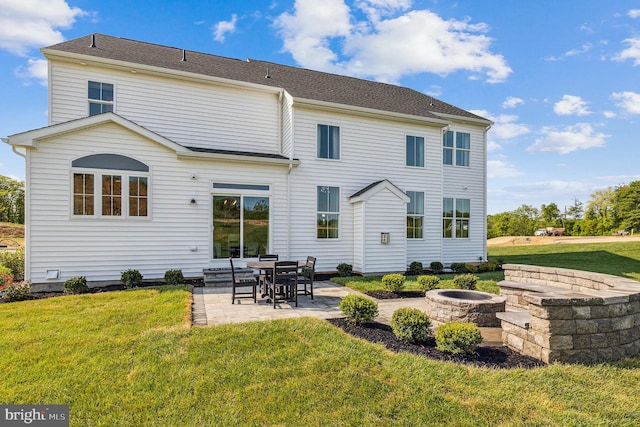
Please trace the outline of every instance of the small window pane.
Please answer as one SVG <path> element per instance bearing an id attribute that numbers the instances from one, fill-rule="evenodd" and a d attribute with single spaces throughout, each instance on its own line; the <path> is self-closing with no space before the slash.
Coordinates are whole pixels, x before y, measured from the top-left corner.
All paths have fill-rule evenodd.
<path id="1" fill-rule="evenodd" d="M 102 85 L 102 89 L 101 100 L 110 102 L 113 101 L 113 84 L 103 83 Z"/>
<path id="2" fill-rule="evenodd" d="M 407 214 L 412 215 L 424 215 L 424 193 L 422 192 L 407 191 L 406 194 L 410 197 L 410 201 L 407 206 Z"/>
<path id="3" fill-rule="evenodd" d="M 453 142 L 454 132 L 452 131 L 447 131 L 443 137 L 443 146 L 449 148 L 453 148 Z"/>
<path id="4" fill-rule="evenodd" d="M 443 164 L 446 165 L 452 165 L 453 163 L 453 150 L 451 149 L 443 149 Z"/>
<path id="5" fill-rule="evenodd" d="M 468 133 L 463 133 L 460 132 L 456 133 L 456 148 L 469 150 L 470 148 L 470 134 Z"/>
<path id="6" fill-rule="evenodd" d="M 451 219 L 443 219 L 443 237 L 446 238 L 452 238 L 453 234 L 452 235 L 452 230 L 453 220 Z"/>
<path id="7" fill-rule="evenodd" d="M 340 141 L 340 136 L 339 127 L 335 126 L 317 124 L 317 158 L 339 159 Z"/>
<path id="8" fill-rule="evenodd" d="M 470 216 L 470 199 L 456 199 L 456 217 L 459 218 L 469 218 Z"/>
<path id="9" fill-rule="evenodd" d="M 73 179 L 73 191 L 74 195 L 73 200 L 73 215 L 94 215 L 94 178 L 93 174 L 74 174 Z"/>
<path id="10" fill-rule="evenodd" d="M 336 214 L 317 214 L 317 238 L 338 238 L 338 222 L 339 216 Z"/>
<path id="11" fill-rule="evenodd" d="M 415 144 L 414 137 L 408 136 L 406 138 L 406 165 L 409 166 L 415 166 L 414 162 L 415 156 Z"/>
<path id="12" fill-rule="evenodd" d="M 98 82 L 89 81 L 88 86 L 88 98 L 90 99 L 101 100 L 101 84 Z"/>
<path id="13" fill-rule="evenodd" d="M 453 199 L 451 198 L 444 198 L 443 201 L 443 217 L 448 218 L 453 218 Z"/>

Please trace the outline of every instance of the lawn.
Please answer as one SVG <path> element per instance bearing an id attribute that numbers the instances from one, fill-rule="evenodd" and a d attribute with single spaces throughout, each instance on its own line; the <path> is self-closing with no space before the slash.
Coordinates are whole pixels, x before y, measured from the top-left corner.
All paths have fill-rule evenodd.
<path id="1" fill-rule="evenodd" d="M 188 288 L 179 286 L 141 289 L 0 304 L 0 402 L 5 403 L 51 403 L 70 404 L 71 426 L 100 426 L 351 425 L 405 426 L 410 425 L 501 426 L 516 425 L 639 425 L 640 419 L 640 358 L 589 367 L 554 365 L 537 369 L 495 370 L 438 362 L 407 354 L 393 354 L 381 346 L 354 338 L 322 320 L 309 318 L 191 328 L 189 323 L 191 296 Z"/>
<path id="2" fill-rule="evenodd" d="M 551 244 L 547 245 L 500 247 L 489 248 L 489 260 L 498 261 L 502 263 L 513 263 L 568 268 L 597 272 L 627 277 L 640 281 L 640 242 L 616 242 L 612 243 Z"/>
<path id="3" fill-rule="evenodd" d="M 331 279 L 331 281 L 350 288 L 363 292 L 379 290 L 385 290 L 382 280 L 382 276 L 370 276 L 366 277 L 358 276 L 350 277 L 336 277 Z M 474 274 L 480 279 L 476 285 L 477 290 L 490 293 L 499 294 L 499 289 L 496 283 L 504 279 L 504 274 L 501 272 L 487 272 L 485 273 L 478 273 Z M 456 287 L 453 281 L 455 274 L 443 274 L 438 276 L 440 280 L 439 288 L 444 289 L 451 289 Z M 404 290 L 411 291 L 420 289 L 416 276 L 407 276 L 406 278 Z"/>

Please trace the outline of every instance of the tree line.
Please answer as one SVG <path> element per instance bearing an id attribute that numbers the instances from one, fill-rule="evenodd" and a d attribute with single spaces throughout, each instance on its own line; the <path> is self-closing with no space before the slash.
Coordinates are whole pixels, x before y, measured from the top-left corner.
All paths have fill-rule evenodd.
<path id="1" fill-rule="evenodd" d="M 631 233 L 638 233 L 640 229 L 640 181 L 634 181 L 629 184 L 598 190 L 591 194 L 589 200 L 585 205 L 577 199 L 573 199 L 573 204 L 562 211 L 556 203 L 544 204 L 539 208 L 524 204 L 512 211 L 487 216 L 487 238 L 491 238 L 503 236 L 529 236 L 534 234 L 536 229 L 550 227 L 564 227 L 566 235 L 580 236 L 597 235 L 610 235 L 620 230 L 625 230 Z"/>
<path id="2" fill-rule="evenodd" d="M 25 182 L 15 180 L 6 176 L 0 175 L 0 223 L 5 222 L 19 224 L 24 224 Z"/>

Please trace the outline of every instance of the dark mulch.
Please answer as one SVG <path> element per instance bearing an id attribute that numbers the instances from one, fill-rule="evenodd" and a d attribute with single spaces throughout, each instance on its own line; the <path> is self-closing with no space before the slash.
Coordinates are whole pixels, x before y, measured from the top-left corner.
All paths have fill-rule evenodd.
<path id="1" fill-rule="evenodd" d="M 395 292 L 384 290 L 376 290 L 374 291 L 369 291 L 365 292 L 365 294 L 374 298 L 379 299 L 387 299 L 410 298 L 422 298 L 425 296 L 425 292 L 421 291 L 401 291 Z"/>
<path id="2" fill-rule="evenodd" d="M 388 349 L 395 352 L 406 352 L 426 357 L 431 359 L 483 367 L 505 369 L 522 367 L 529 368 L 544 366 L 544 363 L 536 359 L 522 355 L 504 346 L 494 347 L 478 347 L 475 354 L 469 355 L 456 355 L 440 351 L 435 348 L 435 339 L 431 338 L 428 342 L 413 344 L 397 339 L 388 325 L 375 322 L 361 325 L 356 325 L 342 318 L 327 320 L 333 325 L 356 337 L 375 343 L 383 344 Z"/>

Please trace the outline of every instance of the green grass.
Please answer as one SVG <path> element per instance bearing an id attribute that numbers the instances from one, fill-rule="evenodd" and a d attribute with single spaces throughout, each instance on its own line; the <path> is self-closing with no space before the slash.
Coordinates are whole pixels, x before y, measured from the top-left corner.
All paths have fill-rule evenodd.
<path id="1" fill-rule="evenodd" d="M 163 426 L 302 425 L 361 426 L 454 425 L 458 426 L 563 425 L 638 425 L 640 419 L 640 358 L 589 367 L 553 365 L 536 369 L 494 370 L 437 362 L 412 355 L 391 353 L 379 345 L 356 339 L 320 319 L 304 318 L 191 329 L 189 323 L 191 296 L 188 288 L 177 286 L 73 296 L 0 305 L 0 402 L 5 403 L 51 403 L 70 404 L 71 426 Z"/>
<path id="2" fill-rule="evenodd" d="M 364 292 L 379 290 L 385 290 L 381 280 L 383 276 L 370 276 L 366 277 L 356 276 L 350 277 L 336 277 L 331 279 L 331 281 L 356 290 Z M 474 274 L 480 279 L 476 286 L 477 290 L 490 293 L 499 294 L 499 289 L 496 283 L 504 279 L 504 274 L 501 272 L 487 272 Z M 440 280 L 439 288 L 444 289 L 451 289 L 455 288 L 453 280 L 455 274 L 443 274 L 438 276 Z M 421 290 L 417 281 L 417 276 L 407 276 L 404 290 Z"/>
<path id="3" fill-rule="evenodd" d="M 546 245 L 499 247 L 488 248 L 489 260 L 500 261 L 504 263 L 511 263 L 570 268 L 628 277 L 640 281 L 640 242 L 615 242 L 611 243 L 554 244 Z"/>

